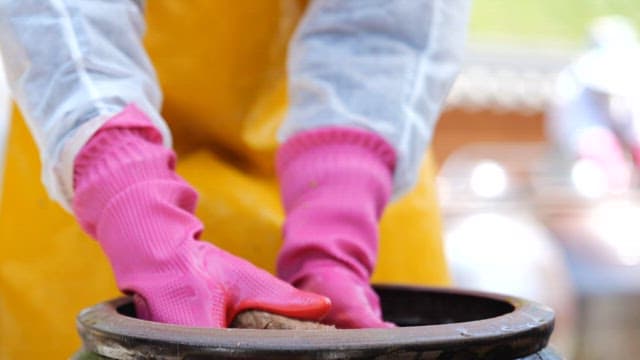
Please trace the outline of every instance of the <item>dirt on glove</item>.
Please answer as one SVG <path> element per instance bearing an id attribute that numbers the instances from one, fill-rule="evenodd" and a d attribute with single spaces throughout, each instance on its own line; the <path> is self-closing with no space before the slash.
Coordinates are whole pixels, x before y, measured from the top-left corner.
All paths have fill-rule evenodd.
<path id="1" fill-rule="evenodd" d="M 259 329 L 277 329 L 300 330 L 333 330 L 337 329 L 333 326 L 310 321 L 299 320 L 267 312 L 256 310 L 250 310 L 241 312 L 237 315 L 231 324 L 230 328 Z"/>

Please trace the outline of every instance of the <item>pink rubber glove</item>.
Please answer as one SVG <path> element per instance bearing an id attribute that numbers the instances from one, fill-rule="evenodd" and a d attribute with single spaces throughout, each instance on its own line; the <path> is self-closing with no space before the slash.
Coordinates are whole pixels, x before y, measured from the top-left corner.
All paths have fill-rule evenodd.
<path id="1" fill-rule="evenodd" d="M 284 243 L 278 259 L 278 275 L 298 288 L 328 296 L 332 302 L 332 308 L 328 316 L 322 321 L 342 328 L 381 328 L 394 326 L 383 321 L 378 298 L 370 284 L 370 278 L 376 262 L 378 247 L 378 222 L 392 192 L 392 176 L 395 164 L 395 151 L 386 141 L 371 132 L 348 128 L 330 127 L 300 133 L 290 139 L 280 148 L 277 158 L 277 168 L 286 215 L 284 230 Z"/>
<path id="2" fill-rule="evenodd" d="M 330 301 L 325 297 L 300 291 L 246 261 L 231 255 L 206 242 L 197 240 L 202 230 L 202 223 L 193 215 L 197 199 L 197 193 L 174 172 L 175 154 L 161 144 L 160 135 L 152 126 L 147 117 L 133 106 L 129 106 L 105 125 L 83 148 L 76 159 L 74 179 L 75 186 L 74 211 L 83 228 L 100 243 L 112 266 L 119 287 L 124 293 L 133 293 L 138 317 L 149 320 L 190 326 L 222 328 L 228 326 L 236 314 L 246 309 L 259 309 L 287 316 L 318 321 L 329 311 Z"/>

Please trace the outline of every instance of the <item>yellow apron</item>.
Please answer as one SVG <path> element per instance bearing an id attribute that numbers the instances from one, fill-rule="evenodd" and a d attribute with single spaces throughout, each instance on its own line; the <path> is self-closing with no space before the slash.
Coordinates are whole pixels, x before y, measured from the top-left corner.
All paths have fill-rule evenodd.
<path id="1" fill-rule="evenodd" d="M 147 46 L 158 72 L 165 96 L 163 112 L 174 133 L 174 142 L 179 154 L 179 172 L 199 190 L 201 197 L 197 214 L 205 225 L 205 239 L 270 271 L 274 270 L 275 257 L 281 242 L 282 211 L 272 168 L 276 132 L 285 111 L 286 92 L 284 62 L 287 42 L 304 8 L 304 2 L 294 0 L 272 1 L 238 0 L 231 2 L 199 0 L 185 1 L 155 0 L 148 2 L 147 17 L 148 25 Z M 84 235 L 72 217 L 48 199 L 40 182 L 40 166 L 35 145 L 18 114 L 12 121 L 0 216 L 0 359 L 66 358 L 81 346 L 73 322 L 79 309 L 118 295 L 110 268 L 97 243 Z M 384 282 L 444 285 L 448 280 L 440 238 L 439 216 L 435 201 L 432 162 L 427 160 L 417 187 L 386 210 L 381 227 L 381 254 L 373 281 Z"/>

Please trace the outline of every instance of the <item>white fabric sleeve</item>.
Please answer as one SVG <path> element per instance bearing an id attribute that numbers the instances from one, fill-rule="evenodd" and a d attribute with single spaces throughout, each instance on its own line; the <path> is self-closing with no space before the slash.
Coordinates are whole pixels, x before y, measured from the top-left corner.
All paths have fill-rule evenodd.
<path id="1" fill-rule="evenodd" d="M 38 145 L 43 166 L 43 181 L 51 197 L 59 202 L 68 210 L 73 194 L 73 162 L 80 149 L 110 116 L 120 112 L 127 104 L 134 103 L 149 116 L 163 135 L 166 145 L 170 146 L 171 139 L 168 128 L 159 113 L 161 93 L 152 65 L 142 45 L 141 38 L 145 29 L 143 1 L 122 0 L 0 0 L 0 46 L 12 95 L 17 102 Z"/>
<path id="2" fill-rule="evenodd" d="M 300 131 L 326 126 L 348 126 L 370 129 L 385 138 L 396 150 L 398 158 L 394 181 L 394 193 L 396 197 L 413 187 L 423 158 L 444 100 L 459 69 L 470 7 L 470 0 L 315 0 L 309 6 L 290 43 L 288 65 L 290 107 L 287 118 L 280 130 L 279 140 L 283 141 Z"/>

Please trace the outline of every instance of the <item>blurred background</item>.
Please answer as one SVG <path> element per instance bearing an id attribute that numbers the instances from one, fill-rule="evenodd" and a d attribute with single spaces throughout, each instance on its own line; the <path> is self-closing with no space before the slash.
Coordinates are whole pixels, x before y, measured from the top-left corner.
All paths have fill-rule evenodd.
<path id="1" fill-rule="evenodd" d="M 467 55 L 460 75 L 453 87 L 433 140 L 433 152 L 439 168 L 438 187 L 444 224 L 447 254 L 456 286 L 515 295 L 549 304 L 557 311 L 557 327 L 551 342 L 569 359 L 640 359 L 640 243 L 640 204 L 638 200 L 638 167 L 640 156 L 640 53 L 636 32 L 640 25 L 640 2 L 636 0 L 475 0 L 471 21 Z M 0 71 L 0 183 L 10 107 L 3 76 Z"/>
<path id="2" fill-rule="evenodd" d="M 640 113 L 640 59 L 637 32 L 640 27 L 640 2 L 623 0 L 529 0 L 517 1 L 475 0 L 472 14 L 467 55 L 463 69 L 452 90 L 434 136 L 433 151 L 439 167 L 438 188 L 444 223 L 447 254 L 456 286 L 517 295 L 549 304 L 557 312 L 557 324 L 551 343 L 569 359 L 640 359 L 640 204 L 638 200 L 638 169 Z"/>

